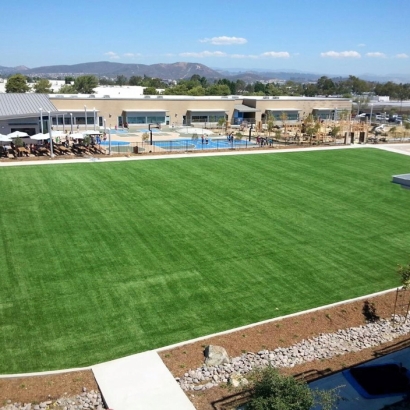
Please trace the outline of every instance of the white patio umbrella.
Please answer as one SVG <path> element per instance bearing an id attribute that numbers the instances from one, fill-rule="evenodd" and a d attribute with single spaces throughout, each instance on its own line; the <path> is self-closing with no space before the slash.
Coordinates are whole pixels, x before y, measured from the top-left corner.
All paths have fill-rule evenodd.
<path id="1" fill-rule="evenodd" d="M 11 142 L 11 139 L 6 135 L 0 134 L 0 142 Z"/>
<path id="2" fill-rule="evenodd" d="M 61 131 L 52 131 L 52 134 L 53 138 L 58 137 L 65 136 L 66 134 L 65 132 Z"/>
<path id="3" fill-rule="evenodd" d="M 29 136 L 26 132 L 16 131 L 7 135 L 10 138 L 27 137 Z"/>
<path id="4" fill-rule="evenodd" d="M 102 135 L 102 133 L 98 131 L 91 130 L 88 130 L 81 132 L 85 135 Z"/>
<path id="5" fill-rule="evenodd" d="M 36 134 L 32 136 L 30 136 L 30 139 L 35 140 L 45 140 L 49 139 L 49 134 L 47 133 L 45 134 L 39 133 L 37 134 Z"/>
<path id="6" fill-rule="evenodd" d="M 84 135 L 80 133 L 74 133 L 72 134 L 68 134 L 68 136 L 74 139 L 84 139 Z"/>

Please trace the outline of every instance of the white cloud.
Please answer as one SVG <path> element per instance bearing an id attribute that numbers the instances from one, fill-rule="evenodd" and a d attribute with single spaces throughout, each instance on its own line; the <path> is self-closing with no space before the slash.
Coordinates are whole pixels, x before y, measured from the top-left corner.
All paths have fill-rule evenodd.
<path id="1" fill-rule="evenodd" d="M 130 58 L 134 57 L 134 53 L 124 53 L 124 57 L 129 57 Z"/>
<path id="2" fill-rule="evenodd" d="M 396 54 L 396 56 L 394 57 L 398 58 L 405 59 L 410 57 L 408 55 L 404 53 L 399 53 L 401 54 Z"/>
<path id="3" fill-rule="evenodd" d="M 358 52 L 354 51 L 344 51 L 340 52 L 332 51 L 327 51 L 329 52 L 324 52 L 320 53 L 321 57 L 340 58 L 361 58 L 361 56 Z"/>
<path id="4" fill-rule="evenodd" d="M 228 56 L 231 58 L 239 59 L 243 59 L 246 58 L 251 59 L 257 59 L 258 57 L 257 55 L 253 55 L 239 54 L 232 54 Z"/>
<path id="5" fill-rule="evenodd" d="M 204 51 L 200 52 L 188 52 L 180 53 L 179 55 L 183 57 L 194 57 L 198 58 L 211 57 L 225 57 L 226 55 L 226 53 L 218 51 L 213 52 L 207 51 Z"/>
<path id="6" fill-rule="evenodd" d="M 210 43 L 214 45 L 234 45 L 232 44 L 239 45 L 246 44 L 247 42 L 246 38 L 237 37 L 219 36 L 221 37 L 206 38 L 199 40 L 202 43 Z"/>
<path id="7" fill-rule="evenodd" d="M 380 52 L 368 52 L 370 53 L 366 53 L 367 58 L 368 57 L 379 58 L 386 58 L 386 55 L 384 53 Z"/>
<path id="8" fill-rule="evenodd" d="M 289 58 L 290 56 L 289 52 L 277 52 L 271 51 L 269 52 L 265 52 L 261 54 L 261 57 L 280 58 Z"/>
<path id="9" fill-rule="evenodd" d="M 360 47 L 364 47 L 367 45 L 363 43 L 361 43 L 356 46 Z"/>
<path id="10" fill-rule="evenodd" d="M 105 55 L 109 57 L 109 59 L 115 60 L 113 59 L 118 59 L 120 58 L 118 54 L 114 52 L 110 51 L 108 52 L 105 53 Z"/>

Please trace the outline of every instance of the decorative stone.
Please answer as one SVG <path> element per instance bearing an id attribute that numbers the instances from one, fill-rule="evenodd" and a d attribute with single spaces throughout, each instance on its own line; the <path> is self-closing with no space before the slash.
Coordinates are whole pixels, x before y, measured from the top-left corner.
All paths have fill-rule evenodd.
<path id="1" fill-rule="evenodd" d="M 226 351 L 223 347 L 211 345 L 210 345 L 205 348 L 204 354 L 206 358 L 204 363 L 208 366 L 216 366 L 221 365 L 224 363 L 229 363 L 229 357 Z"/>

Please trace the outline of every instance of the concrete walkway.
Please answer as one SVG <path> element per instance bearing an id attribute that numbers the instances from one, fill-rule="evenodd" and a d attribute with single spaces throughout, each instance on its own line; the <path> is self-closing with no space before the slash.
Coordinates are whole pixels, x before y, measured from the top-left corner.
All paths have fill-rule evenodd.
<path id="1" fill-rule="evenodd" d="M 159 356 L 155 351 L 149 351 L 120 359 L 100 364 L 92 367 L 94 375 L 109 409 L 118 410 L 194 410 L 196 409 L 179 386 Z"/>
<path id="2" fill-rule="evenodd" d="M 57 157 L 54 159 L 48 158 L 44 160 L 22 161 L 17 160 L 12 162 L 4 161 L 0 161 L 0 167 L 26 166 L 43 165 L 54 165 L 78 163 L 93 163 L 130 161 L 153 160 L 175 159 L 182 158 L 191 158 L 240 155 L 261 155 L 300 152 L 308 152 L 334 150 L 345 149 L 369 148 L 369 145 L 361 145 L 357 144 L 355 145 L 325 146 L 323 147 L 291 148 L 262 150 L 257 149 L 225 151 L 219 152 L 215 150 L 215 152 L 208 152 L 204 153 L 200 152 L 174 153 L 169 154 L 132 156 L 112 157 L 109 156 L 105 157 L 78 158 L 66 157 Z"/>

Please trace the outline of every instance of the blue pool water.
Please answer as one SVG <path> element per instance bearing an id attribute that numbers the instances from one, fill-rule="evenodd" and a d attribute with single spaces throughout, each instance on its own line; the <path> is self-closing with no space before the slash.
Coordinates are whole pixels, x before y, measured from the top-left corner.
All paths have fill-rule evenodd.
<path id="1" fill-rule="evenodd" d="M 114 130 L 116 129 L 111 129 L 111 134 L 128 134 L 128 130 L 126 129 L 124 130 L 120 129 Z M 108 135 L 108 130 L 107 133 Z"/>
<path id="2" fill-rule="evenodd" d="M 200 137 L 198 140 L 186 139 L 182 140 L 166 141 L 154 141 L 153 145 L 169 150 L 185 150 L 192 149 L 196 150 L 209 149 L 219 149 L 240 148 L 244 148 L 250 146 L 255 146 L 256 144 L 247 140 L 234 140 L 233 142 L 223 139 L 219 139 L 213 140 L 209 138 L 207 144 L 205 139 L 203 143 Z"/>
<path id="3" fill-rule="evenodd" d="M 123 141 L 111 141 L 111 145 L 114 146 L 129 146 L 130 144 L 129 142 Z M 105 146 L 109 146 L 109 141 L 102 141 L 100 145 Z"/>
<path id="4" fill-rule="evenodd" d="M 151 131 L 148 129 L 139 129 L 138 131 L 141 132 L 148 133 Z M 152 133 L 157 133 L 162 131 L 158 129 L 152 129 L 152 131 L 151 129 Z"/>

